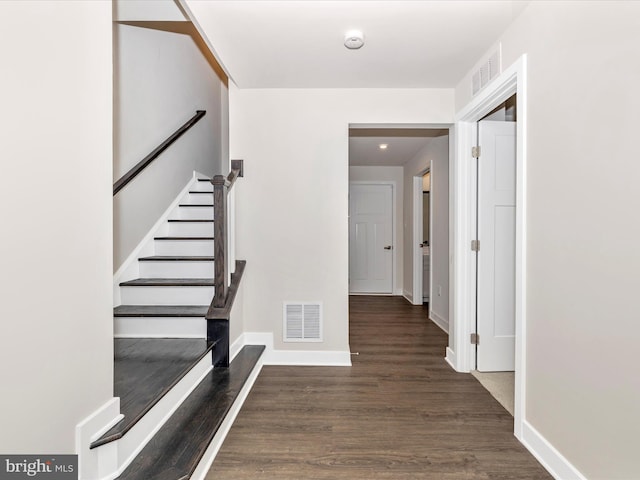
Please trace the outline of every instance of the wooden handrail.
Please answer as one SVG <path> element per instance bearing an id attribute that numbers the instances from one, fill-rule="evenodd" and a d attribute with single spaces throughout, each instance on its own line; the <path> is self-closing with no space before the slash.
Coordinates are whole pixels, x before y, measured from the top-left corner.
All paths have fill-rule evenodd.
<path id="1" fill-rule="evenodd" d="M 151 152 L 120 178 L 113 186 L 113 195 L 115 195 L 138 175 L 172 144 L 194 125 L 207 113 L 203 110 L 198 110 L 195 115 L 179 128 L 170 136 Z"/>
<path id="2" fill-rule="evenodd" d="M 211 304 L 211 308 L 221 308 L 225 306 L 227 299 L 228 291 L 227 278 L 228 240 L 227 242 L 228 226 L 227 208 L 228 202 L 227 196 L 229 191 L 233 186 L 238 177 L 243 177 L 243 160 L 231 160 L 231 170 L 228 176 L 218 175 L 214 176 L 211 181 L 214 189 L 214 199 L 213 197 L 214 210 L 214 297 Z"/>

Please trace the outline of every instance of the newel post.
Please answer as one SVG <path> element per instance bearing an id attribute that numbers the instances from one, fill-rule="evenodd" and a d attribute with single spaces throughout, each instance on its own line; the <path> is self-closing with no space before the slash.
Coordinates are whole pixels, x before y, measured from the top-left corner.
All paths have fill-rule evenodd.
<path id="1" fill-rule="evenodd" d="M 224 307 L 226 301 L 228 288 L 226 267 L 228 254 L 227 235 L 227 204 L 228 182 L 224 176 L 220 175 L 215 175 L 211 181 L 214 189 L 214 292 L 213 307 Z"/>

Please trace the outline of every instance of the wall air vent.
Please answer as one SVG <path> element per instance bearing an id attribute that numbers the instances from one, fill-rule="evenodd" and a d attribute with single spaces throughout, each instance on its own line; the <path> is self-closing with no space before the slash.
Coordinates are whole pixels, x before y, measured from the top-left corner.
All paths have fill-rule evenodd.
<path id="1" fill-rule="evenodd" d="M 283 310 L 284 315 L 283 338 L 283 342 L 322 342 L 322 306 L 321 302 L 285 302 Z"/>
<path id="2" fill-rule="evenodd" d="M 500 74 L 502 70 L 501 59 L 501 44 L 499 44 L 497 49 L 472 73 L 472 94 L 475 95 L 491 81 Z"/>

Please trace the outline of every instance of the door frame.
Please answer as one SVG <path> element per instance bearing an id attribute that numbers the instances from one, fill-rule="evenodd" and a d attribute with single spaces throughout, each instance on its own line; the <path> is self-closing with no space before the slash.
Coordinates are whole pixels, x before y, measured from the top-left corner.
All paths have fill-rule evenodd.
<path id="1" fill-rule="evenodd" d="M 527 60 L 526 53 L 483 89 L 464 107 L 455 115 L 455 160 L 453 168 L 453 216 L 452 231 L 454 239 L 452 288 L 454 335 L 447 350 L 446 359 L 457 372 L 468 372 L 475 367 L 475 346 L 470 343 L 470 336 L 475 330 L 476 261 L 470 246 L 471 240 L 475 239 L 475 171 L 471 148 L 477 144 L 477 122 L 492 110 L 513 95 L 517 93 L 516 162 L 516 218 L 515 299 L 515 376 L 514 433 L 521 442 L 526 409 L 526 267 L 526 157 L 527 107 L 526 74 Z"/>
<path id="2" fill-rule="evenodd" d="M 397 182 L 390 180 L 364 180 L 360 181 L 349 181 L 349 196 L 351 193 L 351 185 L 390 185 L 392 190 L 392 203 L 391 207 L 392 225 L 392 288 L 391 293 L 353 293 L 349 291 L 349 295 L 368 295 L 391 296 L 396 295 L 397 286 L 396 277 L 398 257 L 398 250 L 396 230 L 397 230 L 397 219 L 398 215 L 396 214 L 397 196 Z M 349 232 L 350 230 L 351 213 L 349 209 Z M 350 234 L 349 235 L 349 242 L 351 241 Z M 350 264 L 350 256 L 349 258 L 349 266 Z M 349 289 L 350 291 L 350 281 L 349 283 Z"/>
<path id="3" fill-rule="evenodd" d="M 431 192 L 433 189 L 433 160 L 429 160 L 429 166 L 420 173 L 413 176 L 412 189 L 413 213 L 412 263 L 413 286 L 412 301 L 412 305 L 423 305 L 423 257 L 422 248 L 418 246 L 423 242 L 422 234 L 423 230 L 423 177 L 429 171 L 431 186 L 430 190 L 429 215 L 429 233 L 431 237 L 433 231 L 432 198 Z M 431 315 L 432 295 L 432 288 L 433 282 L 432 273 L 433 269 L 430 267 L 429 300 L 429 319 Z"/>

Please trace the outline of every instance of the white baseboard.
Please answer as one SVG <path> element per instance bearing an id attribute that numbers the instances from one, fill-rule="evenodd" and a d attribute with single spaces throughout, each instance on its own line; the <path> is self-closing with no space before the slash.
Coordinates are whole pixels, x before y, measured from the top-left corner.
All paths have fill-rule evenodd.
<path id="1" fill-rule="evenodd" d="M 413 297 L 412 293 L 405 290 L 403 290 L 402 295 L 404 298 L 412 304 L 413 304 Z"/>
<path id="2" fill-rule="evenodd" d="M 446 333 L 448 334 L 449 332 L 449 324 L 448 320 L 443 319 L 443 318 L 432 310 L 430 310 L 429 315 L 429 319 Z"/>
<path id="3" fill-rule="evenodd" d="M 230 359 L 233 359 L 244 345 L 264 345 L 266 348 L 264 356 L 264 365 L 288 365 L 311 366 L 351 366 L 351 354 L 349 350 L 341 351 L 296 350 L 274 350 L 273 333 L 267 332 L 245 332 L 238 337 L 230 347 Z"/>
<path id="4" fill-rule="evenodd" d="M 188 183 L 177 196 L 149 231 L 114 274 L 113 279 L 114 305 L 121 305 L 119 283 L 134 279 L 139 277 L 139 271 L 138 258 L 145 256 L 149 256 L 154 254 L 154 237 L 160 233 L 160 229 L 165 225 L 171 214 L 179 205 L 182 200 L 188 193 L 196 178 L 205 177 L 194 170 L 192 179 Z"/>
<path id="5" fill-rule="evenodd" d="M 123 416 L 120 412 L 120 397 L 114 397 L 76 426 L 75 445 L 76 452 L 79 457 L 79 478 L 90 480 L 99 480 L 105 476 L 101 474 L 100 467 L 99 457 L 91 452 L 90 447 L 91 442 L 98 438 L 121 420 Z"/>
<path id="6" fill-rule="evenodd" d="M 522 437 L 521 442 L 553 477 L 557 480 L 586 480 L 586 477 L 579 472 L 567 459 L 530 424 L 524 419 L 522 429 Z"/>
<path id="7" fill-rule="evenodd" d="M 457 358 L 455 353 L 450 347 L 446 347 L 446 354 L 445 359 L 448 364 L 456 371 L 459 371 L 457 367 Z"/>
<path id="8" fill-rule="evenodd" d="M 267 354 L 265 361 L 265 365 L 286 365 L 309 366 L 351 366 L 351 356 L 349 351 L 313 351 L 291 350 L 273 350 Z"/>
<path id="9" fill-rule="evenodd" d="M 403 290 L 400 288 L 398 288 L 394 290 L 394 296 L 402 296 L 403 294 Z"/>

